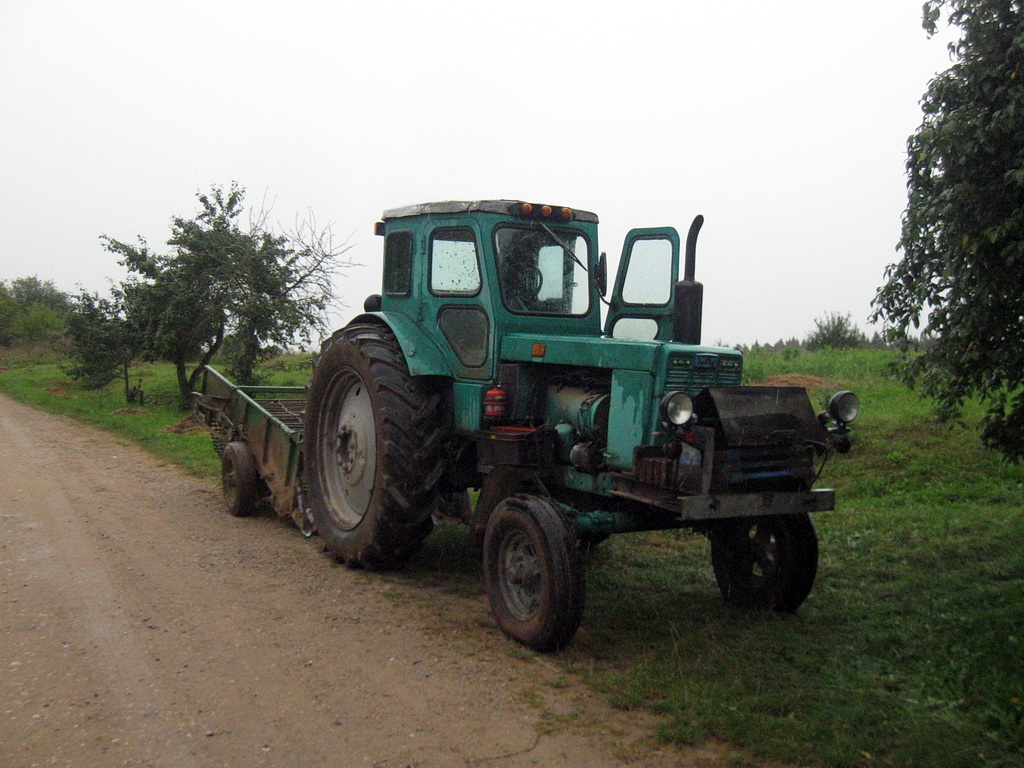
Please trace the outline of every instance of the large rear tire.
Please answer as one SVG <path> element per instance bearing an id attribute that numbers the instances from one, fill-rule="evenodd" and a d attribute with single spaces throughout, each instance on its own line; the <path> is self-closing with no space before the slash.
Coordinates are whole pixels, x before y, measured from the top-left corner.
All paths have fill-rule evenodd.
<path id="1" fill-rule="evenodd" d="M 713 568 L 719 588 L 726 601 L 743 607 L 793 612 L 805 601 L 815 580 L 818 558 L 818 546 L 814 524 L 807 513 L 722 520 L 709 531 Z"/>
<path id="2" fill-rule="evenodd" d="M 443 388 L 433 379 L 410 376 L 400 347 L 389 328 L 375 324 L 356 324 L 337 331 L 321 350 L 308 391 L 304 433 L 303 475 L 308 506 L 327 550 L 347 564 L 376 568 L 398 567 L 417 552 L 432 528 L 431 514 L 438 496 L 437 486 L 443 472 L 448 413 Z"/>
<path id="3" fill-rule="evenodd" d="M 502 501 L 496 506 L 488 522 L 484 543 L 484 573 L 486 590 L 497 623 L 506 635 L 528 647 L 541 652 L 557 650 L 566 646 L 577 631 L 584 607 L 585 575 L 574 528 L 554 504 L 545 498 L 529 494 L 517 494 Z"/>

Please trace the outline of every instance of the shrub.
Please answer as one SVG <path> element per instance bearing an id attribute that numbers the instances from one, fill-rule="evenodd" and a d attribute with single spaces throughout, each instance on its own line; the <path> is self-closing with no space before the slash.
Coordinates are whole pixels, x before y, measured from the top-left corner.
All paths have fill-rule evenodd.
<path id="1" fill-rule="evenodd" d="M 844 315 L 834 312 L 815 320 L 815 330 L 809 334 L 805 342 L 805 348 L 813 351 L 826 348 L 837 349 L 856 349 L 866 344 L 868 340 L 864 333 L 853 323 L 849 314 Z"/>

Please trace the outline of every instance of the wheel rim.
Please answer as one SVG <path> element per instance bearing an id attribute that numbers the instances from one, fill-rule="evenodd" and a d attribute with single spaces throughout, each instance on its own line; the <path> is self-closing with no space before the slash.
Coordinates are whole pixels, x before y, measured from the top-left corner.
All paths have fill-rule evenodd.
<path id="1" fill-rule="evenodd" d="M 322 479 L 322 490 L 332 517 L 341 528 L 347 530 L 355 527 L 363 518 L 370 506 L 376 480 L 376 428 L 373 407 L 369 392 L 361 378 L 354 371 L 348 370 L 335 377 L 327 391 L 325 400 L 328 405 L 321 421 L 318 462 Z"/>
<path id="2" fill-rule="evenodd" d="M 778 583 L 783 565 L 782 545 L 775 521 L 758 521 L 736 526 L 729 534 L 718 539 L 720 561 L 727 572 L 726 577 L 734 586 L 745 585 L 744 589 L 750 594 L 769 594 Z"/>
<path id="3" fill-rule="evenodd" d="M 748 532 L 749 554 L 749 565 L 750 573 L 756 583 L 762 583 L 774 578 L 779 574 L 779 542 L 776 534 L 763 524 L 757 524 Z"/>
<path id="4" fill-rule="evenodd" d="M 533 542 L 525 532 L 515 531 L 508 535 L 502 543 L 499 558 L 499 586 L 503 601 L 515 618 L 521 621 L 529 620 L 538 610 L 541 596 L 541 566 Z"/>
<path id="5" fill-rule="evenodd" d="M 233 459 L 227 458 L 222 468 L 222 489 L 223 495 L 226 505 L 230 508 L 234 506 L 239 492 L 239 478 L 238 469 Z"/>

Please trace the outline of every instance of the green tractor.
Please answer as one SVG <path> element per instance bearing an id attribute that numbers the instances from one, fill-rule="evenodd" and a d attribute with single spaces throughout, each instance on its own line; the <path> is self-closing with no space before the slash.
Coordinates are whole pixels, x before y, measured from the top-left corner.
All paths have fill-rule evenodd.
<path id="1" fill-rule="evenodd" d="M 431 203 L 386 211 L 375 232 L 384 238 L 382 294 L 367 298 L 363 312 L 323 344 L 308 389 L 303 428 L 300 502 L 333 557 L 352 565 L 378 569 L 400 566 L 418 551 L 439 515 L 459 518 L 482 540 L 486 590 L 498 625 L 508 636 L 538 651 L 564 648 L 579 627 L 584 604 L 584 553 L 611 533 L 688 528 L 708 536 L 716 579 L 726 601 L 755 608 L 792 612 L 805 600 L 815 579 L 818 555 L 812 512 L 834 509 L 834 491 L 811 488 L 828 454 L 850 448 L 848 423 L 857 416 L 857 397 L 846 391 L 833 396 L 827 412 L 816 414 L 803 388 L 742 386 L 743 358 L 739 350 L 700 345 L 702 285 L 694 280 L 695 242 L 703 219 L 697 216 L 687 238 L 684 280 L 678 281 L 682 242 L 673 227 L 631 230 L 608 298 L 606 256 L 598 251 L 598 217 L 583 210 L 504 200 Z M 475 505 L 469 504 L 467 489 L 480 489 Z"/>

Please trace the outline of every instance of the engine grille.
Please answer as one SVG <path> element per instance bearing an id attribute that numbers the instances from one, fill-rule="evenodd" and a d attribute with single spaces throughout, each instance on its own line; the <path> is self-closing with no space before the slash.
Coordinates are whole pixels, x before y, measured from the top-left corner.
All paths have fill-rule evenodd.
<path id="1" fill-rule="evenodd" d="M 712 353 L 671 355 L 669 359 L 666 374 L 666 390 L 681 390 L 693 396 L 706 387 L 726 385 L 740 385 L 742 377 L 742 363 L 738 357 L 727 357 Z"/>

